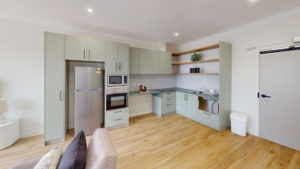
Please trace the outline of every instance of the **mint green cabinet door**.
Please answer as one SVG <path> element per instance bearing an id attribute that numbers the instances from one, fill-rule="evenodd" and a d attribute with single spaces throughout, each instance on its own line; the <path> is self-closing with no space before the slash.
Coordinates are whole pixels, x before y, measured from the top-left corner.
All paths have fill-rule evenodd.
<path id="1" fill-rule="evenodd" d="M 176 92 L 176 112 L 181 115 L 186 116 L 186 109 L 187 107 L 185 99 L 186 94 L 181 92 Z"/>
<path id="2" fill-rule="evenodd" d="M 169 52 L 160 52 L 160 74 L 172 74 L 172 54 Z"/>
<path id="3" fill-rule="evenodd" d="M 139 58 L 139 50 L 138 48 L 130 47 L 129 52 L 129 73 L 132 74 L 138 74 L 138 70 Z"/>
<path id="4" fill-rule="evenodd" d="M 108 73 L 117 73 L 118 71 L 118 43 L 112 42 L 106 42 L 106 56 L 105 67 L 105 71 Z"/>
<path id="5" fill-rule="evenodd" d="M 100 40 L 88 38 L 87 41 L 87 55 L 86 59 L 92 61 L 105 61 L 105 42 L 104 40 Z"/>
<path id="6" fill-rule="evenodd" d="M 150 50 L 146 49 L 139 49 L 139 74 L 149 74 L 150 70 L 150 63 L 149 65 L 150 57 Z"/>
<path id="7" fill-rule="evenodd" d="M 45 82 L 45 104 L 44 102 L 45 110 L 44 115 L 45 119 L 44 128 L 44 134 L 45 142 L 57 140 L 61 139 L 62 140 L 64 139 L 65 123 L 64 118 L 65 120 L 64 103 L 65 105 L 64 96 L 64 91 L 65 85 L 64 87 L 65 62 L 64 58 L 65 52 L 65 35 L 47 32 L 45 34 Z"/>
<path id="8" fill-rule="evenodd" d="M 68 35 L 66 35 L 66 59 L 71 60 L 84 60 L 88 59 L 88 52 L 86 48 L 87 44 L 87 39 L 83 37 L 74 36 Z"/>
<path id="9" fill-rule="evenodd" d="M 149 74 L 159 74 L 160 72 L 160 56 L 159 51 L 150 50 L 150 60 L 149 64 L 150 62 L 149 68 L 150 66 Z"/>
<path id="10" fill-rule="evenodd" d="M 188 117 L 194 120 L 198 120 L 198 109 L 199 105 L 198 96 L 194 95 L 192 95 L 188 94 L 187 97 L 187 117 Z"/>
<path id="11" fill-rule="evenodd" d="M 123 73 L 129 73 L 129 45 L 127 44 L 120 44 L 119 42 L 118 47 L 118 72 Z"/>

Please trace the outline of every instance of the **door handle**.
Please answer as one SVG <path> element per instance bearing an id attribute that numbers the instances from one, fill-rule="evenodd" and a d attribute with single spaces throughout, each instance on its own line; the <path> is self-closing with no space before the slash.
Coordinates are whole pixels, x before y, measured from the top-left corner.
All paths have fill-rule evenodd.
<path id="1" fill-rule="evenodd" d="M 268 96 L 264 94 L 262 94 L 261 97 L 266 98 L 271 98 L 271 96 Z"/>
<path id="2" fill-rule="evenodd" d="M 85 58 L 85 48 L 84 50 L 84 60 Z"/>
<path id="3" fill-rule="evenodd" d="M 117 61 L 115 66 L 116 70 L 117 71 L 118 71 L 117 66 Z"/>
<path id="4" fill-rule="evenodd" d="M 89 51 L 89 60 L 90 58 L 90 49 Z"/>
<path id="5" fill-rule="evenodd" d="M 121 63 L 119 63 L 119 71 L 121 71 Z"/>
<path id="6" fill-rule="evenodd" d="M 60 91 L 60 101 L 62 101 L 62 91 Z"/>

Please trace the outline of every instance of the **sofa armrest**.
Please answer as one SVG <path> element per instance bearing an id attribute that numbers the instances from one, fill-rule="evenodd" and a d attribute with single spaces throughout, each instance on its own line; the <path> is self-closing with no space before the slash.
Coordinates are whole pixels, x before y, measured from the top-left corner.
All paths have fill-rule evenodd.
<path id="1" fill-rule="evenodd" d="M 41 155 L 37 156 L 25 159 L 21 161 L 20 161 L 14 165 L 11 169 L 33 169 L 35 166 L 44 155 Z"/>

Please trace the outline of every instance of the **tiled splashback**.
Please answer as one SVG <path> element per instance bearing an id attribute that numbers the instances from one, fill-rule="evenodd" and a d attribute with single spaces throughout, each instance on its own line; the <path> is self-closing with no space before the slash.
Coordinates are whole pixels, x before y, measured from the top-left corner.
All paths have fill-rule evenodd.
<path id="1" fill-rule="evenodd" d="M 139 89 L 139 85 L 142 85 L 147 87 L 147 89 L 154 89 L 169 88 L 176 87 L 176 75 L 150 75 L 134 74 L 130 74 L 130 78 L 129 80 L 130 86 L 129 84 L 130 90 L 131 91 L 138 91 Z"/>
<path id="2" fill-rule="evenodd" d="M 215 89 L 219 94 L 219 75 L 177 75 L 177 87 L 180 88 L 184 88 L 188 89 L 195 90 L 199 91 L 199 86 L 204 87 L 210 89 Z"/>
<path id="3" fill-rule="evenodd" d="M 138 85 L 142 85 L 147 87 L 148 90 L 154 89 L 169 88 L 176 87 L 189 89 L 194 90 L 199 90 L 200 85 L 201 86 L 210 89 L 215 89 L 218 93 L 219 89 L 219 76 L 217 75 L 164 75 L 146 75 L 134 74 L 130 74 L 130 78 L 129 82 L 130 82 L 129 88 L 130 86 L 130 91 L 138 91 L 139 89 Z"/>

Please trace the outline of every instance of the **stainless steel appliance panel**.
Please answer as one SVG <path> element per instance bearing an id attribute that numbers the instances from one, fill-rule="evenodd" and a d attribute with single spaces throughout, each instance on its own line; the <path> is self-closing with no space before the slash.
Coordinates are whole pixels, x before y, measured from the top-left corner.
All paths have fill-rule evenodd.
<path id="1" fill-rule="evenodd" d="M 101 91 L 99 90 L 91 90 L 87 91 L 75 92 L 75 108 L 76 112 L 75 119 L 75 135 L 79 133 L 82 129 L 84 131 L 85 135 L 90 135 L 94 133 L 95 129 L 100 128 L 101 123 L 100 122 L 101 116 L 100 118 L 101 112 L 101 108 L 100 104 L 101 98 Z"/>
<path id="2" fill-rule="evenodd" d="M 101 74 L 97 74 L 96 71 L 97 68 L 95 67 L 75 67 L 75 90 L 81 90 L 96 89 L 100 89 L 101 87 L 100 83 L 103 81 L 99 79 L 103 76 Z"/>

